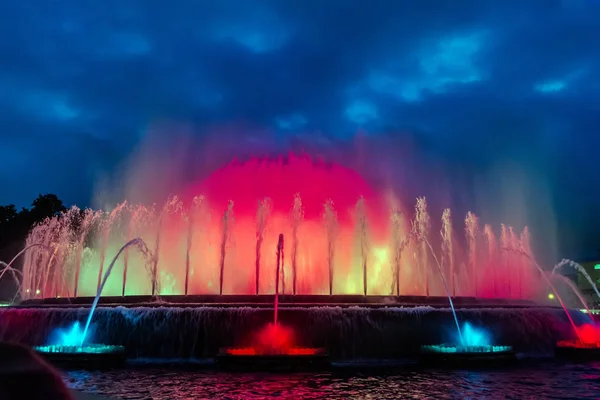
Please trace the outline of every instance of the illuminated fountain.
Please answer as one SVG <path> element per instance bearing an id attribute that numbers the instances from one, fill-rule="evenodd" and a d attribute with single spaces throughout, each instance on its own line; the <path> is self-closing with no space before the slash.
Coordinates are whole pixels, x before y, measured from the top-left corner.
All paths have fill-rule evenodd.
<path id="1" fill-rule="evenodd" d="M 577 339 L 565 340 L 561 340 L 556 343 L 555 352 L 559 357 L 570 358 L 581 358 L 596 359 L 600 358 L 600 328 L 595 322 L 592 314 L 584 299 L 580 295 L 576 287 L 570 286 L 582 303 L 587 316 L 591 319 L 591 323 L 585 323 L 580 326 L 572 325 Z M 573 268 L 578 272 L 582 274 L 590 284 L 598 297 L 600 298 L 600 293 L 596 285 L 583 266 L 571 260 L 564 259 L 552 269 L 552 275 L 563 267 L 568 266 Z"/>
<path id="2" fill-rule="evenodd" d="M 273 322 L 262 329 L 252 338 L 252 346 L 240 348 L 223 348 L 217 358 L 217 363 L 221 366 L 228 368 L 246 368 L 259 369 L 263 368 L 272 369 L 307 369 L 322 368 L 330 364 L 324 349 L 299 347 L 294 345 L 295 341 L 294 333 L 291 328 L 281 325 L 278 320 L 278 301 L 284 252 L 284 236 L 280 234 L 278 239 L 276 255 L 275 293 Z"/>
<path id="3" fill-rule="evenodd" d="M 89 331 L 100 296 L 117 260 L 129 247 L 134 246 L 150 261 L 153 257 L 142 239 L 138 238 L 129 241 L 121 247 L 107 268 L 99 285 L 96 296 L 88 314 L 83 330 L 77 320 L 69 330 L 57 329 L 51 338 L 49 344 L 33 347 L 36 351 L 55 364 L 78 365 L 88 367 L 96 367 L 102 365 L 114 366 L 125 361 L 125 348 L 121 346 L 91 343 L 89 339 Z"/>
<path id="4" fill-rule="evenodd" d="M 425 363 L 443 363 L 447 366 L 455 364 L 496 363 L 514 359 L 514 353 L 511 346 L 495 346 L 490 344 L 489 335 L 484 330 L 475 328 L 470 323 L 465 323 L 462 330 L 460 325 L 444 273 L 444 269 L 436 255 L 432 246 L 425 237 L 421 236 L 420 240 L 429 250 L 437 268 L 445 289 L 456 327 L 457 339 L 456 344 L 428 345 L 421 346 L 421 361 Z M 474 240 L 476 217 L 469 212 L 466 219 L 467 233 L 470 240 Z M 447 227 L 443 227 L 441 233 L 443 240 L 448 240 Z M 450 224 L 451 220 L 449 215 L 445 215 L 444 222 Z M 474 245 L 469 247 L 473 249 Z"/>
<path id="5" fill-rule="evenodd" d="M 145 357 L 215 357 L 224 346 L 240 345 L 225 355 L 322 355 L 322 350 L 299 348 L 295 344 L 323 343 L 330 357 L 375 357 L 402 356 L 425 344 L 443 342 L 438 329 L 448 322 L 451 310 L 457 332 L 465 329 L 464 322 L 493 331 L 498 342 L 527 347 L 531 341 L 522 338 L 523 320 L 533 321 L 525 330 L 539 342 L 556 342 L 538 327 L 562 321 L 562 314 L 551 306 L 543 310 L 534 303 L 546 289 L 533 266 L 527 228 L 521 234 L 506 225 L 496 232 L 472 213 L 454 227 L 450 208 L 435 217 L 425 198 L 418 198 L 414 207 L 406 207 L 392 193 L 373 189 L 358 173 L 335 164 L 327 164 L 292 155 L 284 158 L 234 162 L 161 204 L 149 206 L 124 202 L 107 211 L 71 209 L 32 228 L 26 246 L 40 243 L 25 253 L 20 291 L 21 307 L 0 310 L 0 339 L 44 343 L 52 329 L 79 321 L 85 330 L 81 305 L 92 305 L 97 342 L 124 345 L 129 353 Z M 122 245 L 138 238 L 144 241 L 153 252 L 151 258 Z M 281 234 L 289 244 L 284 253 L 282 241 L 278 260 L 270 255 Z M 507 316 L 505 333 L 499 333 L 496 312 Z M 473 347 L 457 335 L 456 346 Z M 89 334 L 82 332 L 83 346 L 90 344 Z M 363 338 L 367 346 L 356 346 Z M 48 344 L 66 346 L 61 341 Z"/>
<path id="6" fill-rule="evenodd" d="M 72 209 L 33 228 L 26 243 L 41 243 L 54 250 L 52 254 L 33 248 L 25 256 L 20 296 L 22 300 L 83 297 L 91 297 L 97 292 L 104 271 L 106 255 L 116 252 L 122 243 L 140 236 L 152 249 L 156 256 L 149 275 L 142 257 L 125 252 L 107 281 L 101 296 L 158 296 L 273 295 L 275 262 L 265 255 L 265 243 L 275 243 L 280 232 L 291 239 L 291 249 L 282 269 L 280 293 L 284 295 L 445 296 L 446 292 L 423 241 L 416 239 L 417 235 L 439 245 L 429 234 L 434 222 L 424 198 L 418 199 L 413 214 L 392 195 L 376 191 L 356 173 L 338 165 L 330 165 L 291 155 L 279 160 L 253 160 L 228 165 L 180 195 L 171 197 L 162 207 L 149 207 L 122 202 L 109 212 Z M 537 276 L 526 257 L 516 254 L 508 256 L 497 250 L 504 247 L 529 248 L 527 230 L 519 237 L 512 228 L 503 226 L 498 240 L 490 226 L 480 227 L 478 218 L 470 212 L 465 221 L 465 236 L 454 234 L 449 209 L 442 214 L 442 224 L 446 229 L 440 247 L 451 296 L 490 299 L 532 300 L 539 291 Z"/>

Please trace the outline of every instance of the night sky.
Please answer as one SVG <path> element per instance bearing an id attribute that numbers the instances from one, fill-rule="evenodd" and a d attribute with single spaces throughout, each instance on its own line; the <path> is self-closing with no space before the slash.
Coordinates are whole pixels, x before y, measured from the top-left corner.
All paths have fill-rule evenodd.
<path id="1" fill-rule="evenodd" d="M 0 1 L 0 203 L 27 207 L 38 193 L 54 192 L 68 204 L 97 205 L 99 198 L 117 200 L 119 190 L 130 193 L 152 170 L 154 182 L 187 179 L 232 157 L 280 152 L 299 147 L 356 165 L 372 176 L 385 177 L 386 182 L 409 197 L 424 194 L 441 207 L 450 205 L 460 210 L 474 209 L 487 221 L 530 225 L 538 247 L 553 257 L 593 255 L 600 246 L 598 152 L 600 141 L 600 0 L 485 1 L 317 0 L 228 1 L 100 0 L 23 1 Z"/>

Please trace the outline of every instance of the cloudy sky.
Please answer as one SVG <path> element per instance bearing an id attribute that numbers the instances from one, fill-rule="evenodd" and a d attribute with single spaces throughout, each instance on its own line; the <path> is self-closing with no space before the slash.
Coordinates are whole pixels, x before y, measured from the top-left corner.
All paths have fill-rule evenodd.
<path id="1" fill-rule="evenodd" d="M 600 182 L 596 157 L 600 143 L 600 0 L 451 1 L 353 0 L 197 0 L 94 0 L 26 1 L 8 0 L 0 2 L 0 203 L 27 206 L 39 192 L 53 192 L 70 204 L 90 204 L 101 176 L 113 176 L 153 131 L 153 138 L 166 146 L 178 140 L 172 129 L 151 129 L 160 121 L 184 126 L 188 136 L 213 143 L 221 133 L 235 144 L 258 135 L 264 142 L 290 143 L 300 137 L 305 146 L 342 147 L 356 142 L 354 133 L 363 128 L 367 147 L 405 155 L 408 147 L 422 169 L 432 162 L 449 175 L 442 179 L 451 188 L 457 170 L 469 176 L 469 191 L 480 192 L 494 181 L 506 192 L 514 178 L 526 208 L 535 208 L 542 196 L 548 212 L 533 218 L 543 230 L 549 217 L 570 251 L 591 251 L 600 246 L 596 225 Z"/>

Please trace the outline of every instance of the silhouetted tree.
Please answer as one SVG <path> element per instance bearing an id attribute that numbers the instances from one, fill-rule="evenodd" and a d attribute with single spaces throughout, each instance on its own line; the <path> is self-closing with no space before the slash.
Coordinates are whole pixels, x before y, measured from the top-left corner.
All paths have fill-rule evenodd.
<path id="1" fill-rule="evenodd" d="M 15 205 L 10 205 L 0 206 L 0 261 L 9 261 L 22 249 L 27 236 L 33 225 L 42 221 L 46 218 L 55 216 L 67 210 L 61 200 L 54 194 L 40 194 L 32 203 L 31 209 L 23 208 L 17 212 Z M 15 286 L 3 278 L 4 282 L 0 282 L 0 300 L 5 300 L 13 297 Z M 22 264 L 20 259 L 18 263 L 15 267 L 21 268 Z"/>
<path id="2" fill-rule="evenodd" d="M 33 202 L 31 212 L 32 216 L 37 220 L 40 221 L 48 217 L 52 217 L 62 212 L 66 211 L 66 207 L 64 206 L 62 201 L 54 194 L 40 194 Z"/>
<path id="3" fill-rule="evenodd" d="M 0 206 L 0 224 L 7 223 L 8 223 L 16 218 L 18 213 L 17 212 L 15 205 L 8 205 L 6 206 Z"/>

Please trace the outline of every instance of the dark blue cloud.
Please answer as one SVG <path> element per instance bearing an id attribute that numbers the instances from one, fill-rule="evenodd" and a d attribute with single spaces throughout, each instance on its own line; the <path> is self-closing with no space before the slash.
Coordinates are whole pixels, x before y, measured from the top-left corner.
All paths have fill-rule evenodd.
<path id="1" fill-rule="evenodd" d="M 592 248 L 596 206 L 600 187 L 595 156 L 600 140 L 597 130 L 600 126 L 600 3 L 590 0 L 474 1 L 417 1 L 381 0 L 370 2 L 341 0 L 181 1 L 140 0 L 31 2 L 5 1 L 0 6 L 0 203 L 26 204 L 39 192 L 56 192 L 68 202 L 90 203 L 96 179 L 122 171 L 125 160 L 145 141 L 146 132 L 157 120 L 185 123 L 197 141 L 227 147 L 232 155 L 242 142 L 245 151 L 266 138 L 279 149 L 300 141 L 302 147 L 339 149 L 352 147 L 357 128 L 368 131 L 367 152 L 387 155 L 376 161 L 389 165 L 384 178 L 399 182 L 422 181 L 416 192 L 433 192 L 422 180 L 428 179 L 448 188 L 455 203 L 481 203 L 482 214 L 492 205 L 490 192 L 505 198 L 512 178 L 526 208 L 535 208 L 541 196 L 546 196 L 557 230 L 590 232 L 576 251 Z M 399 172 L 390 166 L 400 158 L 413 161 Z M 159 143 L 169 143 L 171 132 L 166 128 Z M 215 130 L 228 139 L 215 139 Z M 383 177 L 376 167 L 373 176 Z M 538 184 L 539 194 L 530 193 Z"/>

